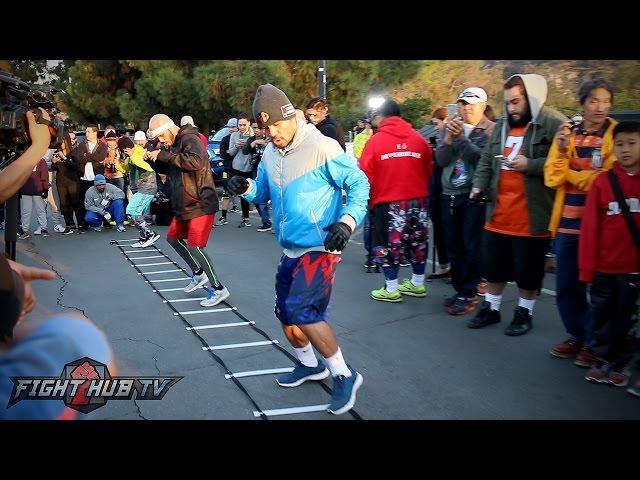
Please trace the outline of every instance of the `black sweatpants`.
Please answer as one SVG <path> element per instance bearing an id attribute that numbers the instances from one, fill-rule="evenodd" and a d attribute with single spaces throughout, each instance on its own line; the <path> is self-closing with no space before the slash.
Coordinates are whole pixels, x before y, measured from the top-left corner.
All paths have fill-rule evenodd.
<path id="1" fill-rule="evenodd" d="M 610 274 L 596 273 L 590 292 L 591 305 L 590 318 L 594 341 L 592 348 L 595 354 L 604 361 L 613 365 L 614 369 L 619 370 L 628 364 L 633 354 L 633 341 L 628 335 L 632 325 L 632 318 L 635 311 L 640 287 L 640 275 L 624 274 Z"/>
<path id="2" fill-rule="evenodd" d="M 73 220 L 73 213 L 75 212 L 77 221 L 77 225 L 82 225 L 84 221 L 84 202 L 80 200 L 79 191 L 80 189 L 79 182 L 61 178 L 62 177 L 58 176 L 56 183 L 60 200 L 60 209 L 64 217 L 66 225 L 69 226 L 75 223 Z"/>

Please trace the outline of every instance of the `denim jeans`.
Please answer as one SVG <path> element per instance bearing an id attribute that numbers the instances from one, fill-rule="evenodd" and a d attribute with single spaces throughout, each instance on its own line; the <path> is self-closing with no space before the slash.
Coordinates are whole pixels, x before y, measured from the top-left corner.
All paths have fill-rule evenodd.
<path id="1" fill-rule="evenodd" d="M 578 259 L 579 235 L 559 233 L 555 239 L 556 265 L 556 300 L 559 312 L 567 333 L 577 340 L 591 346 L 592 338 L 592 333 L 589 327 L 589 305 L 587 301 L 586 284 L 579 280 Z"/>
<path id="2" fill-rule="evenodd" d="M 123 224 L 125 218 L 125 214 L 124 199 L 115 199 L 109 206 L 107 210 L 111 216 L 115 221 L 117 225 Z M 104 218 L 103 216 L 95 212 L 91 211 L 87 211 L 85 215 L 85 221 L 92 227 L 97 227 L 101 226 Z"/>
<path id="3" fill-rule="evenodd" d="M 268 203 L 263 203 L 265 204 L 256 204 L 256 207 L 260 215 L 262 220 L 262 224 L 268 226 L 272 224 L 271 222 L 270 215 L 270 208 Z"/>

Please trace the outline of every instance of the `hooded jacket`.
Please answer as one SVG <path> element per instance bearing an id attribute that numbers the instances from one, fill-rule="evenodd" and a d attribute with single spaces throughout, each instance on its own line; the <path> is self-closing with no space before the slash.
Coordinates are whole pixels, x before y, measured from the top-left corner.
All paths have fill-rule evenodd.
<path id="1" fill-rule="evenodd" d="M 39 195 L 50 188 L 49 175 L 48 168 L 45 160 L 42 158 L 34 168 L 29 177 L 20 190 L 20 195 L 35 196 Z"/>
<path id="2" fill-rule="evenodd" d="M 572 186 L 587 193 L 599 172 L 610 170 L 616 160 L 613 150 L 613 130 L 617 124 L 617 120 L 607 117 L 609 125 L 604 135 L 601 153 L 603 162 L 602 169 L 575 171 L 570 166 L 570 159 L 578 157 L 575 142 L 576 135 L 574 131 L 569 138 L 569 142 L 566 153 L 560 153 L 555 137 L 550 150 L 544 168 L 545 186 L 556 189 L 556 193 L 549 228 L 554 238 L 556 236 L 562 216 L 564 206 L 567 187 Z"/>
<path id="3" fill-rule="evenodd" d="M 233 132 L 230 138 L 228 151 L 229 155 L 233 157 L 232 168 L 235 170 L 247 173 L 253 170 L 251 163 L 251 154 L 245 154 L 242 149 L 237 148 L 235 145 L 240 139 L 249 140 L 250 137 L 254 135 L 253 129 L 249 128 L 247 133 L 243 134 L 239 131 Z"/>
<path id="4" fill-rule="evenodd" d="M 112 201 L 125 198 L 125 195 L 123 191 L 114 185 L 107 183 L 103 192 L 100 192 L 95 185 L 89 188 L 85 194 L 84 203 L 85 209 L 99 214 L 104 216 L 106 209 L 102 202 L 106 199 Z"/>
<path id="5" fill-rule="evenodd" d="M 554 137 L 560 125 L 568 119 L 559 112 L 543 105 L 547 97 L 547 86 L 545 78 L 536 74 L 516 74 L 511 77 L 521 77 L 525 86 L 529 106 L 532 117 L 523 140 L 520 154 L 526 156 L 528 160 L 527 169 L 524 173 L 524 182 L 531 234 L 536 235 L 548 234 L 550 215 L 554 199 L 555 191 L 544 184 L 543 171 L 547 156 Z M 473 186 L 489 194 L 490 202 L 487 206 L 486 219 L 491 219 L 497 204 L 501 167 L 501 160 L 494 156 L 503 154 L 508 130 L 507 116 L 503 116 L 497 120 L 492 136 L 478 163 L 473 180 Z"/>
<path id="6" fill-rule="evenodd" d="M 168 151 L 161 151 L 152 166 L 155 171 L 159 173 L 168 174 L 171 185 L 171 204 L 177 218 L 182 221 L 205 215 L 214 214 L 218 211 L 219 205 L 207 152 L 197 134 L 197 128 L 185 124 L 178 132 L 174 142 Z"/>
<path id="7" fill-rule="evenodd" d="M 579 279 L 584 282 L 592 283 L 596 272 L 608 274 L 621 274 L 636 273 L 640 271 L 639 254 L 610 183 L 609 174 L 604 173 L 597 176 L 588 194 L 580 232 L 579 253 Z M 616 161 L 612 167 L 620 185 L 624 197 L 638 228 L 640 228 L 640 174 L 629 175 Z"/>
<path id="8" fill-rule="evenodd" d="M 328 137 L 336 140 L 340 145 L 345 152 L 346 150 L 345 139 L 344 132 L 340 124 L 335 121 L 335 120 L 328 115 L 315 127 L 323 134 Z"/>
<path id="9" fill-rule="evenodd" d="M 369 204 L 372 209 L 377 204 L 426 197 L 429 193 L 428 186 L 433 170 L 432 150 L 423 137 L 414 130 L 409 123 L 397 116 L 386 118 L 381 122 L 377 131 L 366 144 L 358 163 L 360 168 L 364 171 L 371 185 L 370 199 Z"/>
<path id="10" fill-rule="evenodd" d="M 264 151 L 255 180 L 248 179 L 250 186 L 244 196 L 248 201 L 261 204 L 271 200 L 273 212 L 273 224 L 278 241 L 289 255 L 296 257 L 302 255 L 305 250 L 323 250 L 328 227 L 339 220 L 351 225 L 352 230 L 363 221 L 367 208 L 369 185 L 365 175 L 334 139 L 322 135 L 315 127 L 297 119 L 297 130 L 290 144 L 282 150 L 269 142 Z M 348 197 L 346 206 L 342 205 L 342 189 Z"/>
<path id="11" fill-rule="evenodd" d="M 444 142 L 446 131 L 445 127 L 440 132 L 436 155 L 437 164 L 442 168 L 441 175 L 443 195 L 457 195 L 468 194 L 471 190 L 471 185 L 476 166 L 484 148 L 493 132 L 495 125 L 496 124 L 483 115 L 483 117 L 470 133 L 468 138 L 463 133 L 459 138 L 453 137 L 451 145 Z M 453 185 L 452 180 L 456 162 L 459 158 L 464 164 L 467 175 L 467 180 L 464 185 L 457 186 Z"/>

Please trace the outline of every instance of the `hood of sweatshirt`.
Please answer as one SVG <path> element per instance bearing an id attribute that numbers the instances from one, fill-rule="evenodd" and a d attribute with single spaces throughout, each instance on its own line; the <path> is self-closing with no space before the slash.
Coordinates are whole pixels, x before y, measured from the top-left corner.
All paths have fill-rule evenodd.
<path id="1" fill-rule="evenodd" d="M 528 102 L 532 117 L 532 121 L 534 123 L 546 101 L 548 92 L 547 82 L 543 76 L 536 74 L 514 74 L 509 79 L 516 77 L 520 77 L 522 80 L 525 86 Z"/>
<path id="2" fill-rule="evenodd" d="M 408 137 L 413 130 L 412 125 L 400 117 L 394 116 L 384 119 L 379 125 L 378 132 L 383 132 L 398 138 L 401 139 Z"/>

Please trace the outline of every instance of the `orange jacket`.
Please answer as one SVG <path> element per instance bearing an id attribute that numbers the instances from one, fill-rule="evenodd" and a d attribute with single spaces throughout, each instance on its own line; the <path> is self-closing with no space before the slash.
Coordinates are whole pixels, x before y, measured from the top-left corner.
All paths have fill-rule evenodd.
<path id="1" fill-rule="evenodd" d="M 613 130 L 617 123 L 614 119 L 607 117 L 610 123 L 609 127 L 605 133 L 601 151 L 603 162 L 602 169 L 594 170 L 573 171 L 570 167 L 570 159 L 577 156 L 575 145 L 575 131 L 569 138 L 569 143 L 566 154 L 559 152 L 555 137 L 544 165 L 544 181 L 546 186 L 557 190 L 550 220 L 549 227 L 552 237 L 556 236 L 563 210 L 567 183 L 571 184 L 583 191 L 587 192 L 598 174 L 611 168 L 616 160 L 613 150 Z"/>

